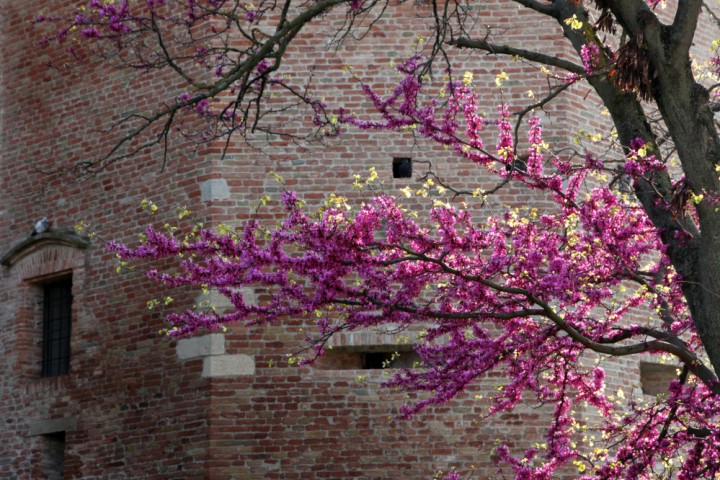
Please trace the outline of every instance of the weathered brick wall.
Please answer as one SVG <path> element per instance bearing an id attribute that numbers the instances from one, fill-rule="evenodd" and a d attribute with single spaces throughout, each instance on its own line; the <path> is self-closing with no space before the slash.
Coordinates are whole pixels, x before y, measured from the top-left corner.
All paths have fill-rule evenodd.
<path id="1" fill-rule="evenodd" d="M 285 176 L 288 185 L 316 205 L 325 194 L 338 191 L 358 200 L 350 190 L 353 175 L 374 166 L 389 192 L 417 182 L 392 178 L 391 158 L 408 156 L 417 161 L 429 160 L 442 178 L 456 187 L 487 187 L 495 184 L 476 167 L 422 141 L 402 134 L 351 132 L 325 146 L 300 149 L 292 143 L 254 139 L 256 149 L 234 142 L 223 160 L 217 145 L 198 152 L 174 149 L 164 170 L 157 152 L 145 152 L 83 180 L 47 175 L 58 167 L 97 157 L 119 137 L 103 130 L 130 108 L 143 111 L 178 94 L 174 79 L 147 76 L 137 80 L 97 65 L 62 73 L 45 66 L 63 47 L 37 48 L 40 32 L 29 24 L 40 8 L 35 4 L 2 0 L 0 23 L 2 82 L 0 93 L 0 256 L 26 238 L 35 220 L 46 214 L 58 230 L 86 221 L 97 235 L 87 249 L 61 248 L 73 275 L 73 325 L 71 373 L 62 377 L 41 379 L 37 369 L 37 290 L 40 280 L 58 269 L 34 272 L 18 263 L 0 272 L 0 419 L 0 478 L 35 478 L 46 448 L 41 439 L 54 428 L 66 431 L 65 478 L 225 478 L 248 479 L 430 478 L 437 470 L 476 468 L 477 478 L 496 477 L 492 452 L 498 439 L 518 450 L 542 440 L 548 410 L 523 410 L 480 422 L 483 400 L 502 380 L 496 373 L 474 391 L 405 422 L 391 421 L 406 394 L 379 389 L 383 372 L 289 367 L 285 356 L 305 347 L 302 319 L 260 328 L 233 328 L 229 333 L 176 343 L 157 334 L 164 325 L 159 310 L 147 311 L 146 301 L 163 293 L 139 272 L 116 273 L 112 256 L 103 250 L 103 240 L 132 241 L 149 219 L 138 207 L 144 197 L 160 205 L 160 214 L 149 220 L 160 225 L 174 217 L 174 206 L 187 205 L 205 223 L 240 223 L 252 213 L 260 196 L 279 191 L 270 170 Z M 287 68 L 301 78 L 313 66 L 315 79 L 331 106 L 348 106 L 360 114 L 367 113 L 368 104 L 343 66 L 352 65 L 359 76 L 381 88 L 391 88 L 398 78 L 387 65 L 411 52 L 419 27 L 428 24 L 425 8 L 407 4 L 384 18 L 360 45 L 351 42 L 338 52 L 326 49 L 328 17 L 297 41 L 288 53 Z M 508 102 L 526 101 L 526 91 L 537 83 L 537 71 L 521 63 L 500 61 L 475 52 L 460 52 L 456 72 L 472 69 L 491 115 L 500 97 L 493 76 L 503 69 L 511 76 L 502 98 Z M 488 23 L 501 24 L 526 44 L 564 48 L 550 28 L 531 13 L 503 2 L 483 2 L 476 6 Z M 578 117 L 567 113 L 588 94 L 584 87 L 575 87 L 546 112 L 546 138 L 565 138 L 577 126 Z M 507 203 L 542 205 L 543 200 L 527 190 L 508 188 L 491 201 L 496 212 Z M 639 384 L 636 362 L 610 367 L 629 385 Z M 197 300 L 194 292 L 172 292 L 178 306 Z M 55 247 L 46 244 L 20 262 L 40 262 L 38 255 Z M 45 2 L 45 13 L 53 14 L 71 2 Z M 271 218 L 278 210 L 271 205 L 266 211 Z M 487 146 L 495 148 L 492 133 Z"/>
<path id="2" fill-rule="evenodd" d="M 162 325 L 160 315 L 145 310 L 146 294 L 158 294 L 156 287 L 146 282 L 140 272 L 117 276 L 111 255 L 103 250 L 103 241 L 115 237 L 132 240 L 145 216 L 138 208 L 141 199 L 152 194 L 159 200 L 190 204 L 201 197 L 195 178 L 209 175 L 206 162 L 184 162 L 178 157 L 173 169 L 161 172 L 155 157 L 146 156 L 137 163 L 113 166 L 107 173 L 82 183 L 46 174 L 59 167 L 93 157 L 110 145 L 112 135 L 101 131 L 136 99 L 140 108 L 147 108 L 153 95 L 151 86 L 92 68 L 62 73 L 46 66 L 56 50 L 38 48 L 39 33 L 30 23 L 42 6 L 2 1 L 2 72 L 0 147 L 2 161 L 0 215 L 2 255 L 28 236 L 35 221 L 45 214 L 53 221 L 53 230 L 71 229 L 82 220 L 96 226 L 99 237 L 86 249 L 63 248 L 64 255 L 73 258 L 73 314 L 70 375 L 46 379 L 39 378 L 38 298 L 32 294 L 46 275 L 68 270 L 60 265 L 37 271 L 23 267 L 23 262 L 47 264 L 40 256 L 57 247 L 46 245 L 0 273 L 0 349 L 0 419 L 0 478 L 44 478 L 37 471 L 44 450 L 42 434 L 54 428 L 66 429 L 65 478 L 206 478 L 208 430 L 209 381 L 201 376 L 197 365 L 178 362 L 173 344 L 157 334 Z M 70 419 L 74 425 L 48 426 L 48 420 Z M 58 2 L 58 8 L 68 8 L 69 2 Z M 183 184 L 193 177 L 192 186 Z"/>

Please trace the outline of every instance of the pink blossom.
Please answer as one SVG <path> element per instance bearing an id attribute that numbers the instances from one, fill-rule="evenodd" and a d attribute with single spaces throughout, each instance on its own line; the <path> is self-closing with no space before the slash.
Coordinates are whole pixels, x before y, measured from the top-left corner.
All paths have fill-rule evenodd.
<path id="1" fill-rule="evenodd" d="M 601 55 L 599 47 L 594 43 L 586 43 L 581 48 L 581 56 L 583 63 L 584 71 L 589 75 L 593 73 L 598 65 L 600 61 L 600 55 Z"/>

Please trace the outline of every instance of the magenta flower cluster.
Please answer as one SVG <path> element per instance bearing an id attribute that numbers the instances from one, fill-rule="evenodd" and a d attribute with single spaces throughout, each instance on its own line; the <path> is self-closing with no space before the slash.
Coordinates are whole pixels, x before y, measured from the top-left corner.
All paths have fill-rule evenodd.
<path id="1" fill-rule="evenodd" d="M 587 43 L 581 47 L 581 57 L 583 62 L 583 66 L 585 71 L 588 75 L 592 74 L 595 70 L 599 63 L 601 54 L 599 48 L 596 44 L 592 43 Z"/>

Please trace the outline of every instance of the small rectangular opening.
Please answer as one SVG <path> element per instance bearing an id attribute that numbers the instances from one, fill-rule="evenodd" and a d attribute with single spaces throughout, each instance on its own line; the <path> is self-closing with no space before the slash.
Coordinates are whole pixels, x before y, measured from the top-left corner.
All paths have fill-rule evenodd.
<path id="1" fill-rule="evenodd" d="M 404 345 L 400 346 L 382 345 L 381 346 L 337 347 L 327 350 L 323 356 L 319 358 L 315 364 L 316 368 L 327 370 L 344 370 L 363 369 L 368 370 L 406 368 L 417 368 L 421 363 L 421 358 L 410 346 Z"/>
<path id="2" fill-rule="evenodd" d="M 409 157 L 395 157 L 392 164 L 393 178 L 412 178 L 412 159 Z"/>
<path id="3" fill-rule="evenodd" d="M 641 386 L 643 394 L 648 395 L 668 394 L 670 382 L 678 378 L 678 366 L 668 365 L 658 363 L 644 362 L 640 362 L 640 374 Z"/>

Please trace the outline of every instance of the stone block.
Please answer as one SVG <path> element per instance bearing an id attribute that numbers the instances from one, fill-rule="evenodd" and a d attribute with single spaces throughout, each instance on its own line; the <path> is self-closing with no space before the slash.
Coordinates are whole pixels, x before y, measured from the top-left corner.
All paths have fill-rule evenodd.
<path id="1" fill-rule="evenodd" d="M 254 358 L 250 356 L 242 354 L 228 355 L 211 356 L 204 358 L 202 377 L 228 377 L 250 375 L 255 375 L 255 365 Z"/>
<path id="2" fill-rule="evenodd" d="M 225 353 L 225 349 L 224 334 L 220 333 L 214 333 L 207 335 L 180 339 L 177 344 L 176 348 L 176 352 L 179 360 L 185 360 L 200 357 L 206 357 L 210 356 L 221 355 Z"/>
<path id="3" fill-rule="evenodd" d="M 217 311 L 221 312 L 232 307 L 233 306 L 229 299 L 224 295 L 220 293 L 215 289 L 210 289 L 207 294 L 201 293 L 196 297 L 196 303 L 199 304 L 215 307 Z"/>
<path id="4" fill-rule="evenodd" d="M 202 182 L 200 186 L 201 188 L 201 201 L 218 200 L 222 200 L 230 197 L 227 181 L 221 178 L 219 179 L 212 179 Z"/>

